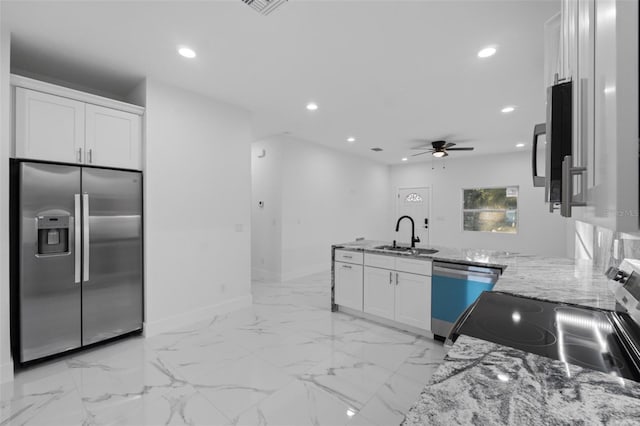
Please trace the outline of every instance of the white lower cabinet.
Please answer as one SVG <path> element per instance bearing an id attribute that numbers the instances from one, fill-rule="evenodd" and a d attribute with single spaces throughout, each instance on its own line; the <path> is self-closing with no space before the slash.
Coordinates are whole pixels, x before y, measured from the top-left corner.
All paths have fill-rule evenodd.
<path id="1" fill-rule="evenodd" d="M 363 310 L 363 265 L 335 262 L 335 268 L 334 272 L 335 286 L 334 302 L 339 305 L 360 311 Z"/>
<path id="2" fill-rule="evenodd" d="M 394 319 L 395 275 L 395 271 L 366 266 L 364 268 L 364 312 L 374 315 L 393 320 Z"/>
<path id="3" fill-rule="evenodd" d="M 420 275 L 401 272 L 397 272 L 398 276 L 398 280 L 395 292 L 395 320 L 402 323 L 422 329 L 431 330 L 431 277 Z"/>
<path id="4" fill-rule="evenodd" d="M 429 276 L 365 266 L 364 271 L 364 312 L 369 314 L 374 315 L 425 330 L 431 330 L 431 277 Z"/>

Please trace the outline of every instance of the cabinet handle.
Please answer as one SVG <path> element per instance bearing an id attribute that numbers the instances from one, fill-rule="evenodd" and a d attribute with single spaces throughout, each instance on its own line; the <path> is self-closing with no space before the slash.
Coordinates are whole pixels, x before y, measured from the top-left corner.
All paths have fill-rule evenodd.
<path id="1" fill-rule="evenodd" d="M 583 180 L 585 171 L 586 173 L 586 167 L 572 167 L 572 156 L 565 156 L 562 165 L 562 191 L 561 216 L 566 217 L 572 217 L 572 207 L 582 207 L 588 205 L 584 199 L 585 194 L 582 192 L 580 201 L 574 201 L 573 192 L 573 175 L 580 175 Z"/>
<path id="2" fill-rule="evenodd" d="M 394 273 L 390 272 L 389 273 L 389 285 L 392 285 L 392 274 Z"/>
<path id="3" fill-rule="evenodd" d="M 78 157 L 77 162 L 81 163 L 82 161 L 82 148 L 78 148 Z"/>
<path id="4" fill-rule="evenodd" d="M 352 259 L 352 256 L 344 255 L 342 256 L 345 258 Z"/>
<path id="5" fill-rule="evenodd" d="M 398 283 L 398 275 L 400 274 L 396 273 L 396 283 L 395 283 L 397 287 Z"/>
<path id="6" fill-rule="evenodd" d="M 92 149 L 89 149 L 88 152 L 88 163 L 91 164 L 92 162 Z"/>
<path id="7" fill-rule="evenodd" d="M 343 268 L 352 269 L 352 267 L 348 265 L 342 265 Z"/>

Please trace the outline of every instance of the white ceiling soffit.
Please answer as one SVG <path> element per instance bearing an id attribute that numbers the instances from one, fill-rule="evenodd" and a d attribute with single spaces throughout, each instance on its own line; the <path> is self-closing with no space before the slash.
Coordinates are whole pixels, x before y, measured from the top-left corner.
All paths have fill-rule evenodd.
<path id="1" fill-rule="evenodd" d="M 13 32 L 12 67 L 122 96 L 145 77 L 166 82 L 249 109 L 254 115 L 254 134 L 257 139 L 286 132 L 298 137 L 386 163 L 399 163 L 401 158 L 410 156 L 417 139 L 438 139 L 444 136 L 468 141 L 458 145 L 476 147 L 473 152 L 455 152 L 459 157 L 514 151 L 517 143 L 529 144 L 533 124 L 544 121 L 543 52 L 543 23 L 559 10 L 559 1 L 454 1 L 317 1 L 291 0 L 267 17 L 254 12 L 240 0 L 218 1 L 5 1 L 0 2 L 2 23 Z M 175 52 L 180 45 L 186 45 L 197 51 L 197 58 L 185 59 Z M 476 52 L 489 45 L 497 46 L 496 56 L 480 60 Z M 506 105 L 517 106 L 510 115 L 499 112 Z M 431 160 L 427 156 L 409 157 L 409 162 Z M 312 112 L 304 107 L 311 101 L 320 107 Z M 371 147 L 382 147 L 382 152 L 372 152 Z M 355 142 L 345 141 L 353 135 Z"/>

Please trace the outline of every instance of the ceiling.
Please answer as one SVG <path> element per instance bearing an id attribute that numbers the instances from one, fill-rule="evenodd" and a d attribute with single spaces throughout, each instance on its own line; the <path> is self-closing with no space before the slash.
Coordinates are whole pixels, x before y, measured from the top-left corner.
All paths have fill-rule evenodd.
<path id="1" fill-rule="evenodd" d="M 534 123 L 544 121 L 543 52 L 543 23 L 559 10 L 559 1 L 484 1 L 478 0 L 414 1 L 367 1 L 291 0 L 269 16 L 262 16 L 238 0 L 206 1 L 1 1 L 1 25 L 12 30 L 12 68 L 123 96 L 145 77 L 157 79 L 246 108 L 253 113 L 255 140 L 283 133 L 390 164 L 400 163 L 400 159 L 416 152 L 409 149 L 420 144 L 416 139 L 436 139 L 446 135 L 466 141 L 459 146 L 474 146 L 476 151 L 450 153 L 459 157 L 517 151 L 516 143 L 528 144 Z M 187 45 L 197 52 L 197 58 L 188 60 L 176 54 L 178 45 Z M 497 45 L 497 55 L 484 59 L 477 58 L 477 51 L 488 45 Z M 307 111 L 304 106 L 312 100 L 320 106 L 316 112 Z M 514 113 L 503 114 L 500 110 L 507 105 L 516 105 Z M 408 161 L 427 161 L 432 156 L 424 155 Z M 350 135 L 357 139 L 353 144 L 345 141 Z M 384 152 L 371 152 L 372 147 L 384 148 Z"/>

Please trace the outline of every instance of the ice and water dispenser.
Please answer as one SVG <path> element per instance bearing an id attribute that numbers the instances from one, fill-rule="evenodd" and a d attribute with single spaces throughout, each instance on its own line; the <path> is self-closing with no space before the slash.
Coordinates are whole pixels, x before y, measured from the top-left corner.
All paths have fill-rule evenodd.
<path id="1" fill-rule="evenodd" d="M 37 231 L 38 235 L 37 242 L 37 253 L 41 255 L 64 254 L 69 253 L 69 229 L 70 215 L 41 215 L 37 217 Z"/>

